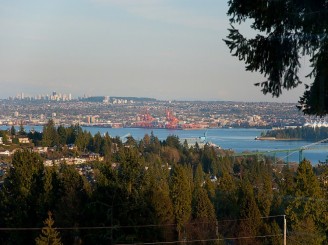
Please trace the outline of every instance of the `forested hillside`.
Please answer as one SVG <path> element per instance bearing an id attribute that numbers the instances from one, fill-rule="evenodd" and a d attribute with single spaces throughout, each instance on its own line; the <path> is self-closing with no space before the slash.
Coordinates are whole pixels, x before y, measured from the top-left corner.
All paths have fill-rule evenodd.
<path id="1" fill-rule="evenodd" d="M 327 209 L 326 200 L 328 193 L 326 183 L 328 171 L 327 166 L 318 166 L 314 169 L 309 162 L 303 161 L 295 171 L 286 165 L 273 165 L 269 158 L 262 162 L 254 158 L 231 158 L 228 152 L 206 145 L 203 149 L 196 145 L 190 148 L 186 143 L 182 144 L 176 136 L 169 136 L 165 141 L 159 141 L 155 135 L 145 135 L 141 141 L 137 141 L 130 137 L 125 144 L 118 138 L 97 134 L 93 136 L 83 131 L 77 126 L 55 128 L 50 122 L 39 137 L 35 137 L 36 143 L 56 149 L 51 156 L 76 155 L 89 151 L 100 153 L 104 160 L 90 162 L 83 166 L 89 170 L 88 175 L 83 175 L 76 165 L 60 164 L 48 167 L 43 164 L 45 155 L 36 154 L 29 148 L 18 150 L 12 158 L 12 165 L 1 187 L 0 196 L 0 244 L 41 244 L 41 237 L 53 235 L 64 244 L 122 244 L 149 243 L 156 244 L 162 242 L 185 241 L 196 244 L 282 244 L 283 234 L 283 219 L 282 215 L 286 215 L 288 228 L 288 244 L 319 244 L 327 241 Z M 67 149 L 67 143 L 74 144 L 79 148 L 73 151 Z M 61 228 L 55 233 L 51 233 L 54 227 Z M 40 231 L 43 226 L 45 234 Z"/>
<path id="2" fill-rule="evenodd" d="M 280 129 L 270 130 L 262 134 L 262 136 L 269 137 L 274 137 L 278 139 L 300 139 L 310 141 L 319 141 L 328 138 L 328 128 L 326 127 L 298 127 L 296 128 L 290 128 Z"/>

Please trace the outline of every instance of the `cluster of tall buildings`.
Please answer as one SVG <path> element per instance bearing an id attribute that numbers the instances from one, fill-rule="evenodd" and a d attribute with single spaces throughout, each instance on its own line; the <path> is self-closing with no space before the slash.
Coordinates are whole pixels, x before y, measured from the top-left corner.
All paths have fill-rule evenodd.
<path id="1" fill-rule="evenodd" d="M 86 121 L 88 124 L 97 123 L 98 121 L 99 116 L 87 116 L 86 119 Z"/>
<path id="2" fill-rule="evenodd" d="M 67 94 L 58 93 L 55 91 L 50 94 L 45 94 L 47 95 L 41 94 L 39 94 L 34 96 L 26 95 L 22 92 L 18 94 L 14 97 L 9 97 L 10 100 L 27 100 L 31 101 L 34 100 L 38 100 L 57 101 L 70 101 L 73 99 L 71 93 Z"/>

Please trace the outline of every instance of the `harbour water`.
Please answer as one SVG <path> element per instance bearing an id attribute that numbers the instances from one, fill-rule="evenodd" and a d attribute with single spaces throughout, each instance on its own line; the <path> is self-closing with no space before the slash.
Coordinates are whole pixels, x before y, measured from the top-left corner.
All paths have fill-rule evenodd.
<path id="1" fill-rule="evenodd" d="M 84 130 L 90 131 L 93 135 L 99 132 L 103 135 L 107 132 L 111 137 L 122 136 L 129 134 L 131 134 L 134 139 L 139 140 L 143 138 L 145 134 L 151 135 L 151 132 L 161 140 L 165 140 L 170 135 L 175 135 L 182 139 L 198 138 L 204 136 L 206 131 L 207 141 L 219 146 L 224 149 L 230 149 L 238 153 L 244 152 L 261 151 L 271 151 L 280 150 L 297 149 L 311 144 L 314 142 L 302 141 L 269 141 L 255 140 L 256 137 L 260 136 L 263 129 L 243 129 L 235 128 L 223 129 L 223 128 L 203 130 L 178 130 L 156 129 L 132 128 L 114 128 L 92 127 L 83 127 Z M 319 161 L 324 162 L 328 157 L 328 143 L 324 143 L 316 146 L 317 149 L 305 150 L 303 152 L 303 157 L 311 161 L 313 164 L 317 164 Z M 299 151 L 297 151 L 288 153 L 288 160 L 291 161 L 298 162 L 299 158 Z M 38 131 L 42 132 L 42 126 L 25 126 L 25 129 L 28 133 L 32 128 Z M 287 159 L 287 153 L 277 153 L 276 157 Z M 0 129 L 7 129 L 9 126 L 0 126 Z M 273 153 L 268 154 L 273 156 Z"/>

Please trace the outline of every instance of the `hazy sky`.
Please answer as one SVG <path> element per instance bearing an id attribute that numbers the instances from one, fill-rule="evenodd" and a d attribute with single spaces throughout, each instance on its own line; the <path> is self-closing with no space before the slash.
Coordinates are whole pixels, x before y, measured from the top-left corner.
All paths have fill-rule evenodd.
<path id="1" fill-rule="evenodd" d="M 48 94 L 54 91 L 71 94 L 75 97 L 85 94 L 90 95 L 128 96 L 151 97 L 159 99 L 189 99 L 212 100 L 257 101 L 284 101 L 296 103 L 303 90 L 303 84 L 298 90 L 286 91 L 280 99 L 272 99 L 270 95 L 264 97 L 258 87 L 253 86 L 254 82 L 264 81 L 262 76 L 244 71 L 244 64 L 230 54 L 222 39 L 227 35 L 228 21 L 227 13 L 227 0 L 0 0 L 0 99 L 23 92 L 27 95 Z"/>

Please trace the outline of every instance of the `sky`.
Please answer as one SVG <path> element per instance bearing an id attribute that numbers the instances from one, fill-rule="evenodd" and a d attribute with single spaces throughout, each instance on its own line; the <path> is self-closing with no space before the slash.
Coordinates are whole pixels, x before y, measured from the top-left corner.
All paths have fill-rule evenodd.
<path id="1" fill-rule="evenodd" d="M 0 98 L 7 98 L 22 92 L 26 95 L 49 94 L 53 91 L 64 93 L 70 93 L 75 97 L 86 95 L 93 96 L 98 95 L 148 97 L 166 100 L 209 100 L 232 101 L 268 101 L 297 103 L 304 90 L 303 84 L 296 89 L 284 92 L 280 98 L 274 98 L 270 95 L 264 96 L 258 87 L 252 85 L 265 79 L 258 73 L 246 72 L 244 63 L 231 55 L 223 40 L 228 33 L 229 23 L 226 13 L 228 9 L 227 0 L 27 0 L 0 0 Z M 307 71 L 302 70 L 303 78 Z"/>

